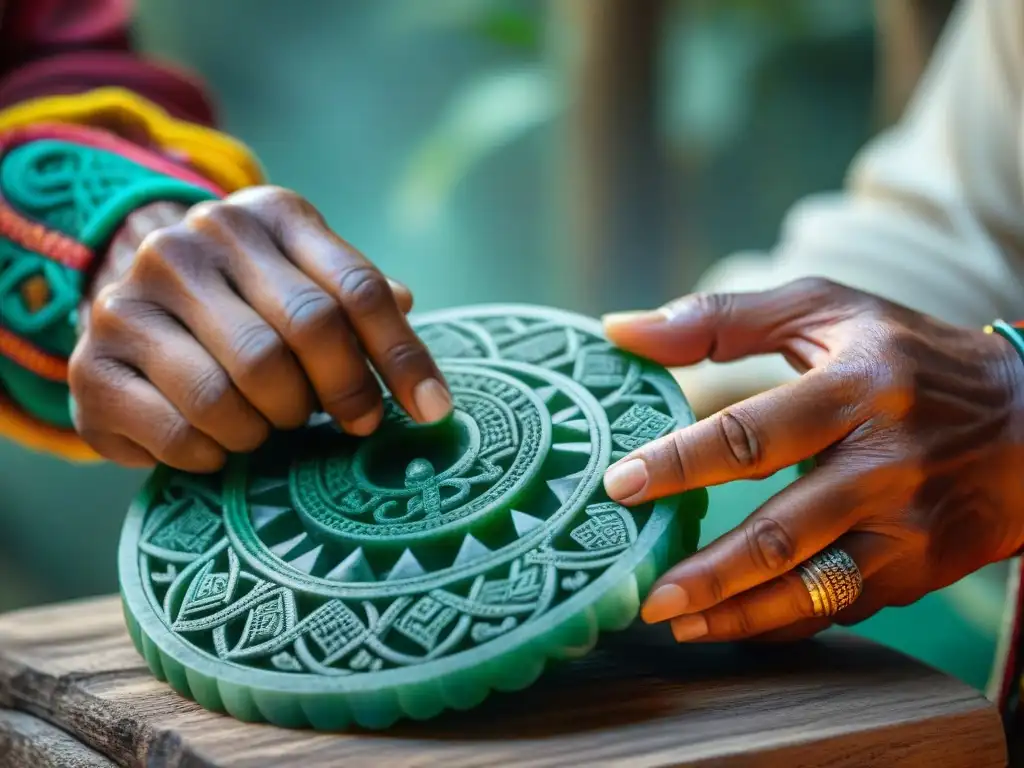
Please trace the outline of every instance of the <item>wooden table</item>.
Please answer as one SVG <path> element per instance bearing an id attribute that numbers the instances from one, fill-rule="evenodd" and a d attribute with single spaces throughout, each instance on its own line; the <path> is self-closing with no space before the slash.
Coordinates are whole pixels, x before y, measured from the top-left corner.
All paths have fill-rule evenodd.
<path id="1" fill-rule="evenodd" d="M 997 711 L 974 690 L 891 650 L 847 636 L 834 636 L 798 646 L 675 646 L 662 630 L 643 627 L 610 637 L 590 658 L 551 670 L 534 688 L 520 694 L 496 695 L 475 712 L 449 715 L 427 724 L 408 724 L 386 733 L 318 734 L 249 725 L 203 711 L 151 677 L 125 635 L 117 598 L 110 597 L 19 612 L 0 617 L 0 767 L 184 766 L 418 766 L 603 765 L 732 767 L 780 766 L 986 768 L 1006 765 L 1005 747 Z"/>

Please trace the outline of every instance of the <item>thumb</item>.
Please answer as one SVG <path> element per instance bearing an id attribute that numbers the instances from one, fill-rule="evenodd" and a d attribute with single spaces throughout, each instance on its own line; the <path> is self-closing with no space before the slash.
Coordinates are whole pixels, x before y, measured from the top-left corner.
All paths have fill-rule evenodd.
<path id="1" fill-rule="evenodd" d="M 809 337 L 814 330 L 835 323 L 847 315 L 857 292 L 820 279 L 804 279 L 764 292 L 690 294 L 655 310 L 610 314 L 603 318 L 605 333 L 612 342 L 624 349 L 669 367 L 688 366 L 704 361 L 727 362 L 753 355 L 781 353 L 796 367 L 806 369 L 818 364 L 828 353 L 825 345 Z"/>

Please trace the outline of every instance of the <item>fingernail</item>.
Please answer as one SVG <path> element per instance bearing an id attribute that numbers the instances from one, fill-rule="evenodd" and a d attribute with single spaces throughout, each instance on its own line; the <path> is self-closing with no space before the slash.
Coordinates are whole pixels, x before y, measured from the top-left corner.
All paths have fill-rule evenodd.
<path id="1" fill-rule="evenodd" d="M 373 433 L 381 421 L 382 415 L 382 408 L 375 408 L 375 409 L 351 421 L 342 422 L 341 426 L 347 433 L 358 436 L 367 436 Z"/>
<path id="2" fill-rule="evenodd" d="M 635 495 L 644 489 L 648 481 L 648 475 L 645 463 L 640 459 L 632 459 L 613 465 L 606 471 L 604 478 L 604 487 L 609 497 L 617 501 L 624 500 Z"/>
<path id="3" fill-rule="evenodd" d="M 607 330 L 625 326 L 643 326 L 660 324 L 665 322 L 671 317 L 665 308 L 653 310 L 629 311 L 606 314 L 601 319 Z"/>
<path id="4" fill-rule="evenodd" d="M 703 615 L 699 614 L 693 614 L 676 618 L 672 620 L 671 624 L 673 635 L 677 642 L 685 642 L 700 638 L 708 634 L 708 626 L 707 621 Z"/>
<path id="5" fill-rule="evenodd" d="M 657 623 L 678 616 L 685 611 L 688 604 L 688 595 L 685 589 L 675 584 L 667 584 L 659 587 L 652 592 L 643 605 L 641 615 L 644 621 L 648 623 Z"/>
<path id="6" fill-rule="evenodd" d="M 416 386 L 413 393 L 413 399 L 420 416 L 421 421 L 428 423 L 436 422 L 445 418 L 451 410 L 452 403 L 450 395 L 442 384 L 437 379 L 426 379 Z"/>

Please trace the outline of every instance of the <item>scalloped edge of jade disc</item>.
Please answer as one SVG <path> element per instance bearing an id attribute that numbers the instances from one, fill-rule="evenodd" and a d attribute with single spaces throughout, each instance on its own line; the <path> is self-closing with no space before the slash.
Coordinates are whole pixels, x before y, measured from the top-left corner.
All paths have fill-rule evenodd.
<path id="1" fill-rule="evenodd" d="M 537 680 L 549 663 L 581 658 L 593 649 L 601 633 L 626 629 L 638 615 L 641 599 L 663 572 L 697 548 L 702 518 L 707 511 L 708 494 L 702 489 L 658 501 L 635 544 L 614 563 L 623 576 L 609 569 L 585 588 L 530 624 L 477 648 L 411 669 L 391 670 L 360 678 L 315 678 L 282 672 L 255 671 L 210 657 L 175 636 L 148 604 L 138 565 L 138 542 L 144 518 L 152 500 L 173 472 L 163 466 L 155 471 L 133 503 L 122 531 L 117 561 L 125 621 L 131 640 L 155 677 L 203 708 L 249 722 L 266 722 L 280 727 L 335 731 L 353 728 L 384 729 L 403 719 L 428 720 L 447 710 L 467 710 L 482 704 L 492 691 L 509 692 L 527 688 Z M 486 305 L 435 312 L 413 319 L 418 321 L 470 314 L 475 308 L 491 313 L 503 311 L 562 316 L 569 325 L 601 328 L 596 322 L 564 311 L 513 305 Z M 690 411 L 682 391 L 678 391 L 683 410 Z"/>

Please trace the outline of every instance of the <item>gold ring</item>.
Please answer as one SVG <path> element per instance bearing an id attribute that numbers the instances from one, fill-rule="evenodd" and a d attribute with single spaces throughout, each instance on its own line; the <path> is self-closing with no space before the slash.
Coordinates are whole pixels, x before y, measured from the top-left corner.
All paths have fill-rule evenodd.
<path id="1" fill-rule="evenodd" d="M 810 595 L 815 616 L 832 616 L 853 604 L 859 597 L 863 588 L 863 580 L 861 572 L 854 560 L 844 551 L 837 547 L 831 547 L 817 554 L 798 567 L 799 575 Z"/>

